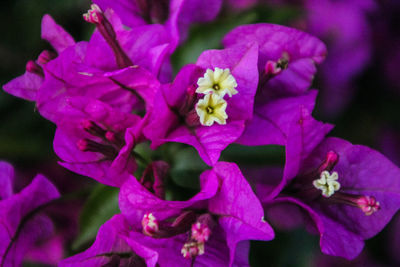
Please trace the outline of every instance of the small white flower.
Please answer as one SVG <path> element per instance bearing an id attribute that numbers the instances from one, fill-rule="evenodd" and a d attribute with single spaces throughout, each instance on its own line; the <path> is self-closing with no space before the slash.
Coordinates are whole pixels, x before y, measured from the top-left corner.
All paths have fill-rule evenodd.
<path id="1" fill-rule="evenodd" d="M 235 88 L 237 87 L 237 83 L 235 79 L 231 74 L 229 68 L 223 69 L 216 67 L 214 71 L 210 69 L 207 69 L 203 77 L 199 78 L 197 83 L 198 87 L 196 90 L 196 93 L 206 94 L 211 93 L 215 94 L 223 98 L 227 93 L 231 97 L 239 92 Z"/>
<path id="2" fill-rule="evenodd" d="M 208 94 L 202 99 L 200 99 L 196 105 L 196 111 L 200 119 L 200 123 L 205 126 L 212 126 L 215 121 L 219 124 L 226 124 L 226 120 L 228 116 L 226 112 L 227 102 L 216 94 Z"/>
<path id="3" fill-rule="evenodd" d="M 340 183 L 337 181 L 339 177 L 337 172 L 332 172 L 332 174 L 331 174 L 327 171 L 323 171 L 320 176 L 320 179 L 314 180 L 313 183 L 314 187 L 321 190 L 323 196 L 328 197 L 332 196 L 334 193 L 340 189 Z"/>

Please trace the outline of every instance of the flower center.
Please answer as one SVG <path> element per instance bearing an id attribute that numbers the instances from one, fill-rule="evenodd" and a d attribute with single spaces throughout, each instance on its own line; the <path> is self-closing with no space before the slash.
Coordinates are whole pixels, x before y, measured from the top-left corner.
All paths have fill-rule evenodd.
<path id="1" fill-rule="evenodd" d="M 213 87 L 214 90 L 218 91 L 220 88 L 218 84 L 214 84 Z"/>
<path id="2" fill-rule="evenodd" d="M 119 133 L 116 133 L 110 130 L 105 130 L 100 126 L 92 120 L 85 119 L 81 121 L 81 125 L 82 129 L 97 139 L 101 138 L 101 141 L 94 141 L 87 138 L 82 139 L 78 140 L 76 144 L 79 150 L 86 152 L 97 152 L 102 154 L 108 159 L 114 159 L 118 155 L 118 151 L 124 146 L 124 140 L 121 138 Z"/>
<path id="3" fill-rule="evenodd" d="M 208 106 L 206 109 L 206 110 L 208 114 L 212 114 L 214 109 L 212 107 Z"/>

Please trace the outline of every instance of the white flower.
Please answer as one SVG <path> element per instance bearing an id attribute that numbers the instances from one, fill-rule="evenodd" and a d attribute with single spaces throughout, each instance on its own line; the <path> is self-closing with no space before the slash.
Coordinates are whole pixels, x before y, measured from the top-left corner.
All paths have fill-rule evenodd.
<path id="1" fill-rule="evenodd" d="M 328 197 L 332 196 L 334 193 L 340 189 L 340 183 L 336 180 L 338 180 L 338 173 L 333 171 L 331 175 L 328 171 L 323 171 L 320 176 L 320 179 L 314 180 L 313 183 L 314 187 L 321 190 L 323 196 Z"/>
<path id="2" fill-rule="evenodd" d="M 226 113 L 227 102 L 216 94 L 207 94 L 204 98 L 199 100 L 196 106 L 196 111 L 200 119 L 200 123 L 205 126 L 212 126 L 215 121 L 219 124 L 226 124 L 226 119 L 229 117 Z"/>
<path id="3" fill-rule="evenodd" d="M 235 88 L 237 87 L 237 83 L 235 79 L 231 74 L 229 68 L 223 69 L 216 67 L 214 71 L 210 69 L 207 69 L 203 77 L 199 78 L 197 84 L 199 86 L 196 90 L 196 93 L 206 94 L 211 93 L 215 94 L 223 98 L 226 93 L 231 97 L 239 92 Z"/>

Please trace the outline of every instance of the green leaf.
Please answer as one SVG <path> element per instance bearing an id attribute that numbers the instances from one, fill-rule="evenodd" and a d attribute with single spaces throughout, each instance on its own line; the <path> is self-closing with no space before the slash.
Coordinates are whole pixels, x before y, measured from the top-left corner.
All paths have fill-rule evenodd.
<path id="1" fill-rule="evenodd" d="M 102 225 L 114 215 L 120 212 L 118 205 L 118 197 L 119 189 L 100 184 L 95 187 L 84 206 L 80 218 L 80 231 L 79 235 L 72 245 L 72 250 L 77 250 L 87 243 L 95 238 L 97 234 L 99 227 Z"/>
<path id="2" fill-rule="evenodd" d="M 198 155 L 197 151 L 192 148 L 188 147 L 183 149 L 176 153 L 173 159 L 174 164 L 170 171 L 171 178 L 176 184 L 182 187 L 194 189 L 199 189 L 199 176 L 204 170 L 208 168 L 207 166 L 201 159 Z"/>
<path id="3" fill-rule="evenodd" d="M 235 162 L 239 164 L 256 165 L 279 165 L 283 166 L 285 162 L 285 150 L 283 146 L 274 145 L 262 146 L 246 146 L 235 144 L 231 144 L 222 152 L 221 156 L 220 161 L 224 161 Z"/>

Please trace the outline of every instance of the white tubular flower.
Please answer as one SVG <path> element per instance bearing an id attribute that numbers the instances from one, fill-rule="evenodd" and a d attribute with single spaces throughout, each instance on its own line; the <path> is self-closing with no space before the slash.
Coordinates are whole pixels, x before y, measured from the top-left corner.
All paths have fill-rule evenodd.
<path id="1" fill-rule="evenodd" d="M 237 87 L 237 83 L 235 79 L 231 74 L 229 68 L 223 69 L 216 67 L 214 71 L 210 69 L 207 69 L 203 77 L 199 78 L 197 83 L 198 87 L 196 90 L 196 93 L 206 94 L 211 93 L 215 94 L 223 98 L 227 93 L 231 97 L 239 92 L 235 88 Z"/>
<path id="2" fill-rule="evenodd" d="M 215 121 L 219 124 L 226 124 L 226 120 L 228 116 L 226 112 L 227 102 L 216 94 L 207 94 L 204 98 L 199 100 L 196 106 L 196 111 L 200 119 L 200 123 L 205 126 L 212 126 Z"/>
<path id="3" fill-rule="evenodd" d="M 332 172 L 332 174 L 331 174 L 327 171 L 323 171 L 320 176 L 320 179 L 314 180 L 313 183 L 314 187 L 321 190 L 324 197 L 329 197 L 333 195 L 334 193 L 340 189 L 340 183 L 337 181 L 339 177 L 337 172 Z"/>

